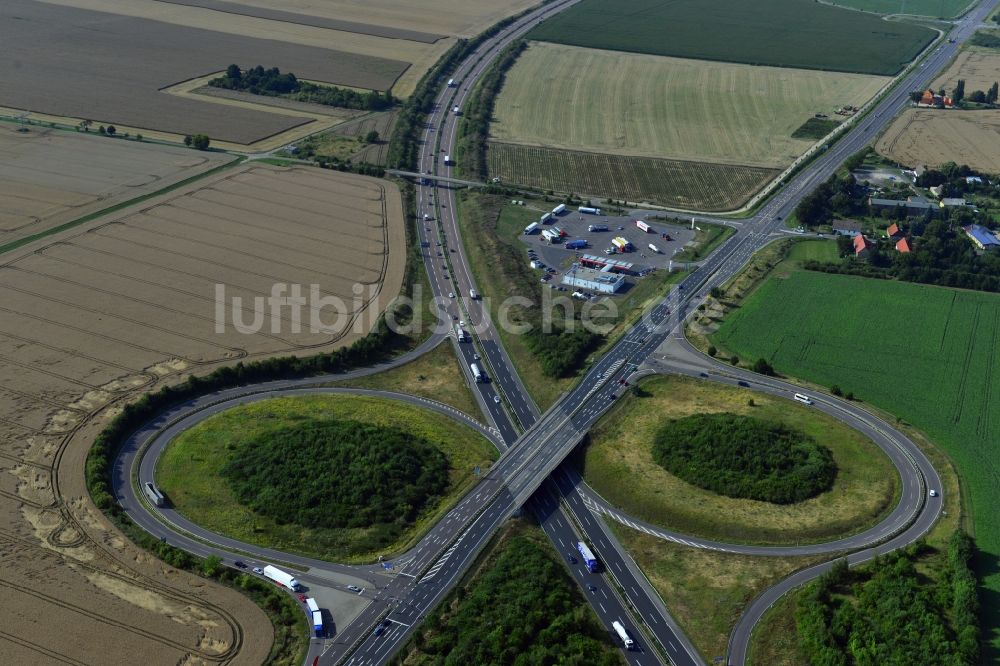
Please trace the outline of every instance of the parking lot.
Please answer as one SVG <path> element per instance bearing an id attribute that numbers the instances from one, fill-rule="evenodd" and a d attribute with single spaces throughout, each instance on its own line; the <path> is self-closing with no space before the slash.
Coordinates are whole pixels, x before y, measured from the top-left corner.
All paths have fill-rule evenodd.
<path id="1" fill-rule="evenodd" d="M 636 221 L 646 219 L 628 216 L 606 216 L 580 213 L 574 210 L 568 210 L 561 215 L 539 226 L 533 234 L 520 236 L 521 242 L 548 268 L 554 268 L 557 272 L 552 277 L 559 278 L 563 271 L 585 254 L 614 259 L 634 264 L 633 275 L 640 276 L 652 270 L 666 270 L 670 268 L 672 257 L 694 238 L 693 230 L 655 220 L 648 221 L 650 231 L 645 232 L 636 225 Z M 634 249 L 630 252 L 607 254 L 615 237 L 622 237 L 629 241 Z M 543 237 L 542 230 L 560 228 L 565 234 L 561 241 L 551 243 Z M 587 247 L 576 249 L 566 249 L 566 241 L 583 240 L 587 242 Z M 590 225 L 605 225 L 608 231 L 588 231 Z M 657 252 L 652 251 L 649 245 L 655 245 Z M 533 258 L 526 253 L 526 262 Z M 545 269 L 539 269 L 540 277 Z M 558 284 L 557 278 L 553 283 Z"/>

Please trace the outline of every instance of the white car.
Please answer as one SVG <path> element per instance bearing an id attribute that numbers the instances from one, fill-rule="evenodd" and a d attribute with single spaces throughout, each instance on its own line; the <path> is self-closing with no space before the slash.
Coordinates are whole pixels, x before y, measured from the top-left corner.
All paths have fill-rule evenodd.
<path id="1" fill-rule="evenodd" d="M 347 589 L 354 592 L 361 592 L 361 590 L 358 586 L 354 585 L 349 585 L 348 584 Z"/>
<path id="2" fill-rule="evenodd" d="M 454 298 L 455 296 L 456 295 L 452 292 L 449 292 L 448 295 L 449 298 Z"/>
<path id="3" fill-rule="evenodd" d="M 930 489 L 929 492 L 929 496 L 932 497 L 937 497 L 938 493 L 936 489 Z"/>
<path id="4" fill-rule="evenodd" d="M 494 395 L 493 399 L 496 404 L 499 404 L 501 401 L 500 396 L 498 395 Z"/>
<path id="5" fill-rule="evenodd" d="M 258 567 L 254 567 L 253 569 L 253 573 L 261 575 L 263 575 L 263 569 Z"/>

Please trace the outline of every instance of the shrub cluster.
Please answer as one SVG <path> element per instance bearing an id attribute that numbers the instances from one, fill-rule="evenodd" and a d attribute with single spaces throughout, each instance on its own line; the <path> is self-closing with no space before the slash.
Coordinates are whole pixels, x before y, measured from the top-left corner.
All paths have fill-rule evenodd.
<path id="1" fill-rule="evenodd" d="M 601 344 L 603 337 L 580 327 L 573 331 L 557 330 L 547 333 L 536 327 L 526 335 L 526 342 L 529 349 L 539 362 L 542 370 L 546 376 L 555 378 L 568 377 L 575 374 L 589 354 Z"/>
<path id="2" fill-rule="evenodd" d="M 734 414 L 701 414 L 668 421 L 656 433 L 652 451 L 654 460 L 670 472 L 693 485 L 727 496 L 787 504 L 804 500 L 832 488 L 837 470 L 830 451 L 802 433 L 778 423 Z"/>
<path id="3" fill-rule="evenodd" d="M 850 571 L 842 560 L 830 571 L 806 588 L 796 610 L 796 623 L 800 644 L 815 666 L 858 666 L 870 664 L 889 666 L 909 666 L 913 664 L 964 666 L 977 663 L 979 656 L 979 629 L 977 615 L 976 582 L 968 564 L 972 551 L 971 539 L 963 533 L 957 531 L 949 542 L 946 569 L 935 586 L 928 586 L 914 565 L 918 546 L 877 559 L 862 570 Z M 846 600 L 844 594 L 853 595 L 854 599 Z"/>
<path id="4" fill-rule="evenodd" d="M 541 547 L 525 537 L 519 536 L 509 540 L 493 566 L 489 567 L 469 590 L 458 590 L 458 602 L 444 604 L 430 616 L 413 641 L 428 658 L 416 662 L 448 665 L 491 664 L 586 664 L 594 666 L 611 666 L 621 663 L 616 651 L 609 644 L 607 633 L 589 617 L 590 610 L 574 592 L 575 588 L 562 567 Z M 404 649 L 392 663 L 411 662 Z"/>
<path id="5" fill-rule="evenodd" d="M 243 72 L 235 63 L 228 67 L 225 75 L 209 81 L 209 86 L 270 96 L 284 96 L 299 101 L 352 109 L 376 111 L 387 109 L 395 103 L 390 93 L 383 94 L 376 91 L 362 92 L 351 89 L 325 85 L 319 85 L 299 80 L 292 72 L 282 73 L 276 66 L 266 70 L 260 64 Z"/>
<path id="6" fill-rule="evenodd" d="M 425 507 L 433 505 L 447 490 L 449 469 L 448 457 L 427 440 L 402 430 L 349 420 L 332 420 L 267 433 L 238 443 L 232 448 L 232 455 L 222 472 L 238 500 L 259 514 L 274 518 L 280 523 L 288 523 L 310 528 L 364 528 L 383 523 L 413 523 Z"/>

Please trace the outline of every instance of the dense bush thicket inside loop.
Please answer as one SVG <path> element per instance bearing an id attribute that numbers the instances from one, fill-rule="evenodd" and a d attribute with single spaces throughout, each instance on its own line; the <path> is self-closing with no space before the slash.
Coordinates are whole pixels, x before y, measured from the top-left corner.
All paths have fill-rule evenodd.
<path id="1" fill-rule="evenodd" d="M 780 504 L 799 502 L 831 489 L 837 470 L 829 449 L 817 443 L 805 434 L 781 424 L 751 417 L 723 413 L 696 415 L 668 421 L 656 433 L 653 448 L 654 460 L 670 472 L 691 484 L 730 497 L 760 500 Z"/>
<path id="2" fill-rule="evenodd" d="M 385 523 L 412 523 L 426 507 L 433 505 L 446 491 L 449 483 L 449 462 L 446 456 L 425 439 L 399 429 L 346 420 L 335 420 L 288 431 L 273 432 L 235 444 L 232 458 L 223 469 L 223 474 L 238 499 L 254 511 L 279 521 L 311 528 L 362 528 Z"/>

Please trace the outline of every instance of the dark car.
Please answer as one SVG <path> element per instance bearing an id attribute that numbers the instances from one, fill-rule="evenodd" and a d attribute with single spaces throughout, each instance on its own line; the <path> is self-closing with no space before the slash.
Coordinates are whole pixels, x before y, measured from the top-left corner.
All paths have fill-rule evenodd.
<path id="1" fill-rule="evenodd" d="M 244 569 L 246 569 L 248 565 L 242 561 L 235 561 L 234 564 L 237 568 Z"/>
<path id="2" fill-rule="evenodd" d="M 567 554 L 567 559 L 570 564 L 576 564 L 577 560 L 575 556 L 570 553 Z"/>
<path id="3" fill-rule="evenodd" d="M 742 387 L 749 387 L 749 383 L 745 381 L 741 380 L 739 382 L 738 380 L 738 385 Z"/>

